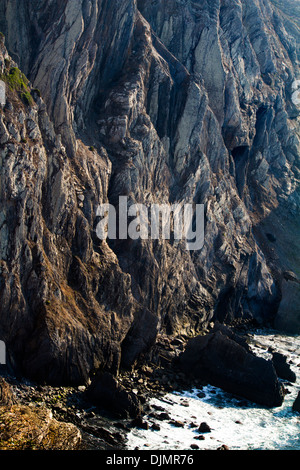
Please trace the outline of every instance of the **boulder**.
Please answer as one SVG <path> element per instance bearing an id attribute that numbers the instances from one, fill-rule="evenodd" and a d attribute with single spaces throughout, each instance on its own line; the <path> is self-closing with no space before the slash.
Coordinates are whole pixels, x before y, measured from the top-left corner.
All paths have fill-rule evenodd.
<path id="1" fill-rule="evenodd" d="M 169 425 L 170 424 L 175 427 L 179 428 L 183 428 L 185 427 L 184 423 L 178 420 L 175 420 L 173 419 L 169 421 Z"/>
<path id="2" fill-rule="evenodd" d="M 156 423 L 153 423 L 151 427 L 152 430 L 155 431 L 160 431 L 161 429 L 160 425 Z"/>
<path id="3" fill-rule="evenodd" d="M 282 354 L 274 351 L 272 360 L 277 374 L 279 378 L 286 380 L 290 382 L 295 383 L 296 381 L 296 374 L 292 371 L 290 366 L 287 362 L 287 358 Z"/>
<path id="4" fill-rule="evenodd" d="M 201 433 L 207 433 L 211 432 L 211 428 L 210 427 L 206 422 L 202 422 L 199 427 L 198 431 Z"/>
<path id="5" fill-rule="evenodd" d="M 298 412 L 300 413 L 300 392 L 299 392 L 297 397 L 293 405 L 293 411 Z"/>
<path id="6" fill-rule="evenodd" d="M 149 429 L 149 425 L 146 421 L 145 422 L 141 416 L 137 416 L 131 423 L 131 427 L 133 427 L 141 429 L 147 430 Z"/>
<path id="7" fill-rule="evenodd" d="M 98 406 L 105 409 L 122 418 L 135 418 L 141 415 L 142 409 L 141 403 L 135 394 L 126 390 L 113 375 L 107 372 L 103 372 L 96 376 L 86 391 L 88 399 L 89 399 Z"/>
<path id="8" fill-rule="evenodd" d="M 179 359 L 179 363 L 181 368 L 198 379 L 205 380 L 209 383 L 235 395 L 245 398 L 260 405 L 268 407 L 276 407 L 281 406 L 284 398 L 284 393 L 282 385 L 280 384 L 272 361 L 269 361 L 256 356 L 239 342 L 239 343 L 230 338 L 224 331 L 218 330 L 204 336 L 199 336 L 194 338 L 189 341 L 185 350 L 181 355 Z"/>
<path id="9" fill-rule="evenodd" d="M 9 408 L 10 407 L 14 404 L 15 404 L 15 398 L 14 396 L 11 388 L 4 378 L 0 377 L 0 407 L 4 406 Z"/>
<path id="10" fill-rule="evenodd" d="M 245 338 L 233 331 L 234 330 L 226 325 L 216 322 L 210 332 L 210 333 L 214 333 L 218 331 L 222 332 L 224 335 L 231 339 L 236 343 L 243 347 L 247 352 L 251 352 L 251 349 Z"/>

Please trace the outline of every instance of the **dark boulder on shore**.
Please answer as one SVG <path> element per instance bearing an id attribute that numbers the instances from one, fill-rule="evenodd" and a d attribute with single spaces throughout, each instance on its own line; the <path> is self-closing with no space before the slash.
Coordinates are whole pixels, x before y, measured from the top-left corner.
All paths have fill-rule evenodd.
<path id="1" fill-rule="evenodd" d="M 292 371 L 290 366 L 287 362 L 287 357 L 282 354 L 278 352 L 274 352 L 273 355 L 272 360 L 277 374 L 279 378 L 286 380 L 290 382 L 295 383 L 296 381 L 296 374 Z"/>
<path id="2" fill-rule="evenodd" d="M 244 337 L 237 333 L 231 328 L 224 324 L 217 322 L 215 322 L 212 329 L 211 329 L 210 333 L 214 333 L 218 331 L 219 331 L 233 341 L 243 347 L 247 352 L 252 353 L 251 347 L 249 345 Z"/>
<path id="3" fill-rule="evenodd" d="M 292 411 L 299 412 L 300 414 L 300 392 L 299 392 L 297 397 L 294 403 L 292 409 L 294 410 Z"/>
<path id="4" fill-rule="evenodd" d="M 135 418 L 141 415 L 142 411 L 142 404 L 136 395 L 132 392 L 128 392 L 118 381 L 112 374 L 105 372 L 96 376 L 88 388 L 86 392 L 88 399 L 101 408 L 108 410 L 122 418 Z"/>
<path id="5" fill-rule="evenodd" d="M 272 361 L 268 361 L 253 354 L 248 347 L 244 347 L 243 341 L 236 341 L 235 335 L 229 334 L 224 328 L 216 329 L 204 336 L 199 336 L 194 338 L 189 341 L 185 350 L 180 356 L 179 360 L 179 364 L 182 370 L 196 377 L 235 395 L 240 396 L 260 405 L 268 407 L 277 407 L 282 405 L 284 397 L 284 390 L 279 381 Z"/>

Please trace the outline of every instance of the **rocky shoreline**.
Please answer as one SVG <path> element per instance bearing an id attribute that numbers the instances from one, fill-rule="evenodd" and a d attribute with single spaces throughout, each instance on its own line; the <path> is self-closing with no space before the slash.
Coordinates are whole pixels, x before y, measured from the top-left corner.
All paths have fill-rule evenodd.
<path id="1" fill-rule="evenodd" d="M 141 407 L 138 412 L 132 413 L 124 408 L 123 413 L 117 407 L 107 406 L 106 400 L 95 402 L 89 392 L 91 384 L 74 387 L 67 387 L 44 385 L 34 383 L 3 373 L 5 383 L 10 391 L 13 403 L 35 412 L 42 410 L 48 410 L 55 421 L 63 426 L 67 424 L 77 429 L 80 436 L 66 443 L 67 450 L 126 450 L 126 437 L 134 427 L 145 429 L 159 430 L 159 421 L 171 419 L 162 408 L 158 409 L 154 406 L 150 406 L 150 400 L 155 397 L 162 399 L 168 392 L 179 392 L 195 388 L 199 389 L 200 393 L 203 386 L 208 385 L 206 381 L 183 372 L 180 366 L 179 358 L 186 349 L 189 339 L 183 335 L 173 338 L 162 335 L 158 337 L 155 347 L 143 362 L 130 370 L 122 370 L 117 378 L 112 379 L 117 383 L 118 391 L 128 396 L 134 396 Z M 247 327 L 243 325 L 238 330 L 240 338 L 247 343 L 251 338 L 251 333 L 247 331 Z M 205 423 L 190 423 L 191 426 L 199 427 L 199 439 L 203 438 L 203 431 Z M 1 432 L 1 418 L 0 420 L 0 448 L 5 449 L 7 444 Z M 3 399 L 5 395 L 2 390 L 2 402 L 0 401 L 0 411 L 5 405 Z M 146 415 L 154 420 L 150 423 L 142 418 Z M 180 427 L 183 423 L 173 422 L 173 426 Z M 51 448 L 55 450 L 55 439 Z M 20 443 L 15 443 L 17 450 Z M 120 394 L 116 401 L 120 401 Z M 208 335 L 208 330 L 203 335 Z"/>
<path id="2" fill-rule="evenodd" d="M 135 418 L 118 416 L 117 412 L 94 404 L 87 397 L 88 386 L 84 385 L 77 387 L 42 385 L 29 381 L 23 378 L 16 378 L 2 371 L 5 381 L 9 386 L 18 405 L 34 407 L 36 409 L 44 408 L 51 411 L 55 419 L 61 423 L 71 423 L 77 427 L 81 434 L 80 442 L 75 446 L 76 450 L 126 450 L 126 436 L 131 430 L 133 426 L 139 427 L 145 425 L 142 418 L 143 413 L 151 412 L 148 403 L 152 397 L 161 397 L 171 391 L 178 391 L 191 385 L 190 381 L 186 378 L 184 374 L 175 368 L 172 359 L 178 355 L 183 349 L 184 339 L 177 338 L 174 342 L 166 337 L 161 337 L 158 341 L 155 349 L 152 353 L 155 361 L 132 370 L 123 370 L 118 377 L 118 382 L 128 391 L 136 395 L 143 408 L 141 416 Z M 200 385 L 199 381 L 195 381 L 195 385 Z M 2 440 L 0 435 L 0 449 Z"/>

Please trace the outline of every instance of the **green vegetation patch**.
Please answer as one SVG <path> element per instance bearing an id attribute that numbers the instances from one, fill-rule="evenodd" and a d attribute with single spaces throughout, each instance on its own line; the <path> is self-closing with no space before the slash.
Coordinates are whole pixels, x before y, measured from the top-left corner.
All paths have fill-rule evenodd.
<path id="1" fill-rule="evenodd" d="M 10 90 L 17 92 L 20 98 L 26 106 L 32 106 L 34 102 L 32 97 L 28 86 L 29 82 L 25 75 L 16 67 L 12 67 L 9 71 L 5 73 L 0 75 L 0 79 L 2 80 L 9 86 Z"/>

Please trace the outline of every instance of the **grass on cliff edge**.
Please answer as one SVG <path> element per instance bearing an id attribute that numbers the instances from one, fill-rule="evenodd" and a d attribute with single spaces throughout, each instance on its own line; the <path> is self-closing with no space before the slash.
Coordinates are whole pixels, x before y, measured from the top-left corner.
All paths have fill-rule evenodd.
<path id="1" fill-rule="evenodd" d="M 33 106 L 33 99 L 31 95 L 30 91 L 28 87 L 29 82 L 24 74 L 16 67 L 12 67 L 9 71 L 2 74 L 0 74 L 0 79 L 4 81 L 9 87 L 13 91 L 17 92 L 20 98 L 26 106 Z"/>

